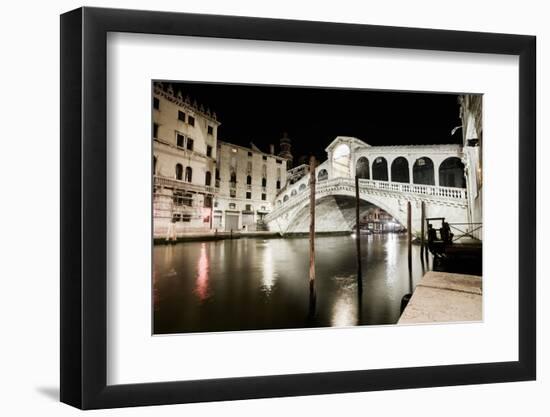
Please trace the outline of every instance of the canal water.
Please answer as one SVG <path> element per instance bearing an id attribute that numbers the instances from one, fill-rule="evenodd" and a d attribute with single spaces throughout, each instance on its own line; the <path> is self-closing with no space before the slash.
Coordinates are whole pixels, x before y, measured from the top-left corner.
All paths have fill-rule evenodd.
<path id="1" fill-rule="evenodd" d="M 309 262 L 309 238 L 247 238 L 202 242 L 186 242 L 173 245 L 155 245 L 153 255 L 153 282 L 154 334 L 200 332 L 342 326 L 395 324 L 399 317 L 402 296 L 412 291 L 424 272 L 420 259 L 420 246 L 413 246 L 413 266 L 411 275 L 408 269 L 406 236 L 394 234 L 362 236 L 363 284 L 362 298 L 358 298 L 357 283 L 356 242 L 354 236 L 328 236 L 316 238 L 316 299 L 314 305 L 310 303 L 308 278 Z"/>

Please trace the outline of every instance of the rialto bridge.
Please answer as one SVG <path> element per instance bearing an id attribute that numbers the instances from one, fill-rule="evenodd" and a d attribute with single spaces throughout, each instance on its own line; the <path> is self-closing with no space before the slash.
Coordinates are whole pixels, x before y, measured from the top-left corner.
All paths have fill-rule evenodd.
<path id="1" fill-rule="evenodd" d="M 326 149 L 328 159 L 316 168 L 316 232 L 350 231 L 355 227 L 355 174 L 359 177 L 359 194 L 362 204 L 369 203 L 383 209 L 402 225 L 406 225 L 407 213 L 407 202 L 411 202 L 412 212 L 412 233 L 419 233 L 421 225 L 421 203 L 425 202 L 426 217 L 445 217 L 449 223 L 471 223 L 473 216 L 481 216 L 472 212 L 472 196 L 466 191 L 472 183 L 467 172 L 479 172 L 468 159 L 471 152 L 464 152 L 462 145 L 371 146 L 354 137 L 337 137 Z M 307 232 L 309 225 L 309 173 L 295 182 L 287 185 L 276 197 L 275 208 L 265 219 L 269 229 L 280 233 Z"/>

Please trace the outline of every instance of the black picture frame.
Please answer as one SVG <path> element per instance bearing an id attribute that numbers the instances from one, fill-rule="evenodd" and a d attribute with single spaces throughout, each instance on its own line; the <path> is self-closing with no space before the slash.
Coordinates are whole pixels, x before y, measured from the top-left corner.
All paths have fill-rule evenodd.
<path id="1" fill-rule="evenodd" d="M 536 38 L 531 36 L 272 19 L 96 8 L 85 7 L 61 15 L 61 216 L 61 401 L 79 408 L 86 409 L 290 396 L 532 380 L 536 378 L 536 147 L 535 141 L 536 77 Z M 519 59 L 519 327 L 519 361 L 388 369 L 365 370 L 133 384 L 108 386 L 106 382 L 107 368 L 107 179 L 106 49 L 108 32 L 119 32 L 344 45 L 516 55 Z"/>

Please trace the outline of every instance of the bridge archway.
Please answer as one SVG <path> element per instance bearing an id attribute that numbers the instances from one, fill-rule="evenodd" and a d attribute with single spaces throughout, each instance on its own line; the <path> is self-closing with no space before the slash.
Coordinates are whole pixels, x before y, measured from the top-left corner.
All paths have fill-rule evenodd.
<path id="1" fill-rule="evenodd" d="M 413 166 L 413 183 L 417 184 L 430 185 L 435 185 L 434 165 L 432 160 L 427 157 L 419 157 L 415 162 Z"/>
<path id="2" fill-rule="evenodd" d="M 356 165 L 356 174 L 358 178 L 365 179 L 370 179 L 370 176 L 369 161 L 366 157 L 362 157 L 357 160 Z"/>
<path id="3" fill-rule="evenodd" d="M 402 157 L 397 157 L 391 164 L 391 182 L 410 183 L 409 172 L 409 164 L 406 158 Z"/>
<path id="4" fill-rule="evenodd" d="M 316 232 L 332 232 L 353 231 L 356 226 L 356 204 L 354 191 L 344 191 L 320 197 L 316 201 Z M 306 199 L 297 207 L 293 210 L 283 223 L 282 228 L 278 230 L 283 233 L 306 233 L 309 229 L 309 218 L 310 210 L 309 199 Z M 360 197 L 360 207 L 361 217 L 365 215 L 369 208 L 377 207 L 383 210 L 395 219 L 395 221 L 402 225 L 406 222 L 406 218 L 402 214 L 397 205 L 387 204 L 384 200 L 372 195 Z"/>
<path id="5" fill-rule="evenodd" d="M 456 157 L 449 157 L 442 162 L 439 167 L 439 186 L 451 187 L 466 188 L 466 183 L 465 176 L 464 165 L 460 158 Z"/>
<path id="6" fill-rule="evenodd" d="M 388 181 L 388 165 L 386 159 L 383 157 L 377 157 L 374 161 L 372 167 L 372 180 Z"/>
<path id="7" fill-rule="evenodd" d="M 350 178 L 351 169 L 351 151 L 349 146 L 344 143 L 340 143 L 334 150 L 332 156 L 332 167 L 333 177 Z"/>

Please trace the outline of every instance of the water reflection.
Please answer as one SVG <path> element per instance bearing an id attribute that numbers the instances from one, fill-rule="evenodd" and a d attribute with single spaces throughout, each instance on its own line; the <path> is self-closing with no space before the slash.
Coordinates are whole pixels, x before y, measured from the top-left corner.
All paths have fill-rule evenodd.
<path id="1" fill-rule="evenodd" d="M 206 243 L 202 243 L 201 246 L 200 255 L 197 266 L 197 272 L 195 292 L 201 302 L 205 300 L 209 297 L 209 275 L 208 277 L 209 269 L 209 263 L 206 251 Z"/>
<path id="2" fill-rule="evenodd" d="M 343 277 L 336 277 L 335 279 L 340 290 L 332 310 L 331 326 L 340 327 L 352 326 L 357 324 L 357 294 L 356 275 L 350 275 Z"/>
<path id="3" fill-rule="evenodd" d="M 265 240 L 263 246 L 263 257 L 262 280 L 262 290 L 268 295 L 270 294 L 275 283 L 276 275 L 274 264 L 274 260 L 271 246 L 269 241 Z"/>
<path id="4" fill-rule="evenodd" d="M 316 242 L 316 266 L 315 299 L 310 299 L 309 282 L 309 242 L 307 238 L 284 239 L 241 239 L 206 242 L 191 242 L 154 246 L 153 271 L 154 333 L 172 333 L 337 326 L 395 323 L 399 317 L 401 297 L 410 291 L 422 276 L 418 247 L 413 247 L 413 271 L 408 271 L 406 238 L 398 235 L 383 236 L 361 236 L 363 291 L 358 292 L 357 275 L 356 242 L 349 236 L 317 237 Z"/>

